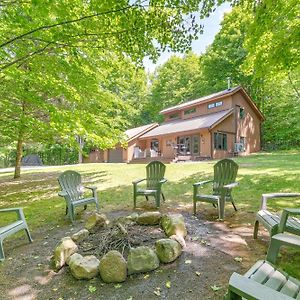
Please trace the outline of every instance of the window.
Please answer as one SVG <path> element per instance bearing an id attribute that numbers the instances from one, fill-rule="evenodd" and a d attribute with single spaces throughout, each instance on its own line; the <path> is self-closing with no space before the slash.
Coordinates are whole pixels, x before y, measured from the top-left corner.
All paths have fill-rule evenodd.
<path id="1" fill-rule="evenodd" d="M 243 107 L 242 109 L 241 106 L 239 110 L 239 115 L 240 119 L 243 119 L 245 115 L 245 111 Z"/>
<path id="2" fill-rule="evenodd" d="M 198 155 L 199 153 L 199 136 L 193 136 L 192 139 L 192 154 L 194 155 Z"/>
<path id="3" fill-rule="evenodd" d="M 153 150 L 157 151 L 158 153 L 159 149 L 159 141 L 155 139 L 151 141 L 150 149 Z"/>
<path id="4" fill-rule="evenodd" d="M 179 118 L 179 113 L 176 113 L 169 115 L 169 119 L 174 119 Z"/>
<path id="5" fill-rule="evenodd" d="M 223 101 L 219 101 L 217 102 L 209 103 L 208 105 L 208 109 L 214 108 L 215 107 L 219 107 L 223 105 Z"/>
<path id="6" fill-rule="evenodd" d="M 188 115 L 196 112 L 196 108 L 192 108 L 184 111 L 184 115 Z"/>
<path id="7" fill-rule="evenodd" d="M 214 149 L 219 150 L 227 150 L 227 134 L 219 133 L 214 133 Z"/>
<path id="8" fill-rule="evenodd" d="M 243 151 L 245 151 L 246 145 L 246 138 L 244 137 L 240 137 L 240 142 L 243 146 Z"/>

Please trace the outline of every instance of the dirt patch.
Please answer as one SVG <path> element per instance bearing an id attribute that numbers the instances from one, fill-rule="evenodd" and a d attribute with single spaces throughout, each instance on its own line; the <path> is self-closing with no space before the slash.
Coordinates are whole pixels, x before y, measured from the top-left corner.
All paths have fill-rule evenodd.
<path id="1" fill-rule="evenodd" d="M 227 217 L 230 222 L 217 222 L 210 218 L 210 211 L 205 211 L 205 217 L 199 213 L 196 218 L 189 212 L 185 212 L 180 208 L 174 208 L 174 213 L 179 209 L 184 216 L 188 232 L 186 240 L 187 245 L 182 254 L 176 261 L 170 264 L 162 264 L 156 271 L 145 274 L 130 275 L 125 282 L 120 285 L 103 283 L 99 277 L 89 281 L 73 279 L 67 267 L 62 269 L 56 274 L 50 267 L 53 250 L 56 244 L 62 237 L 71 235 L 83 227 L 83 221 L 79 221 L 75 226 L 67 225 L 63 227 L 49 229 L 42 226 L 40 232 L 32 232 L 34 243 L 29 244 L 24 235 L 5 241 L 4 245 L 7 258 L 5 262 L 0 265 L 0 287 L 1 299 L 14 299 L 18 300 L 41 299 L 112 299 L 120 300 L 153 299 L 222 299 L 226 291 L 230 275 L 235 271 L 241 273 L 245 272 L 253 262 L 264 257 L 266 249 L 266 244 L 265 240 L 254 241 L 252 237 L 253 224 L 236 224 L 234 215 Z M 152 236 L 147 232 L 151 227 L 140 226 L 133 230 L 141 230 L 141 236 L 145 237 L 143 243 L 152 243 Z M 109 218 L 128 215 L 131 211 L 115 211 L 108 214 Z M 157 236 L 153 235 L 153 239 L 158 239 L 162 233 L 157 227 Z M 210 286 L 220 287 L 215 293 Z M 237 256 L 242 258 L 242 262 L 234 261 Z M 144 238 L 139 238 L 136 243 L 141 242 Z"/>

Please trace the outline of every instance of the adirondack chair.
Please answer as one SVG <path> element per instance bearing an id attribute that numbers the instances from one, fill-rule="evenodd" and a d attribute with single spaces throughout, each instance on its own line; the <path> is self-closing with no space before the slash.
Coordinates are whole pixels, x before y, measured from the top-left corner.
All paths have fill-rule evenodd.
<path id="1" fill-rule="evenodd" d="M 262 196 L 260 210 L 257 212 L 255 220 L 254 231 L 253 235 L 256 240 L 260 223 L 268 230 L 271 236 L 278 233 L 278 229 L 280 221 L 280 215 L 275 213 L 271 213 L 267 208 L 267 202 L 269 199 L 282 198 L 291 198 L 300 197 L 300 193 L 271 193 L 269 194 L 263 194 Z M 300 235 L 300 219 L 294 217 L 290 217 L 287 221 L 285 227 L 285 231 L 288 232 Z"/>
<path id="2" fill-rule="evenodd" d="M 97 211 L 99 211 L 99 207 L 96 187 L 82 186 L 81 175 L 77 172 L 69 170 L 64 172 L 58 177 L 58 181 L 62 191 L 59 192 L 58 195 L 64 198 L 66 202 L 66 216 L 67 213 L 73 224 L 75 220 L 75 209 L 76 207 L 84 205 L 84 209 L 86 209 L 88 203 L 95 203 Z M 85 188 L 92 191 L 92 196 L 88 197 L 84 197 L 84 190 Z"/>
<path id="3" fill-rule="evenodd" d="M 6 213 L 15 212 L 17 215 L 17 220 L 5 226 L 1 227 L 0 228 L 0 261 L 3 261 L 5 258 L 3 247 L 3 240 L 7 237 L 19 231 L 24 229 L 30 242 L 32 242 L 32 240 L 24 215 L 22 208 L 9 208 L 7 209 L 0 209 L 0 213 Z"/>
<path id="4" fill-rule="evenodd" d="M 136 198 L 141 195 L 146 197 L 147 201 L 148 200 L 148 196 L 154 196 L 156 204 L 156 207 L 159 208 L 160 206 L 160 199 L 161 195 L 162 197 L 165 202 L 165 197 L 162 191 L 162 184 L 166 182 L 168 180 L 164 178 L 164 177 L 166 166 L 162 163 L 158 161 L 151 161 L 146 167 L 146 178 L 137 180 L 133 182 L 133 192 L 134 204 L 134 208 L 136 208 Z M 146 180 L 146 188 L 144 189 L 138 189 L 138 184 Z"/>
<path id="5" fill-rule="evenodd" d="M 229 300 L 245 299 L 274 300 L 285 300 L 300 299 L 300 281 L 279 270 L 271 263 L 265 260 L 260 260 L 252 266 L 248 272 L 243 276 L 234 272 L 229 281 L 228 293 L 225 295 L 224 299 Z"/>
<path id="6" fill-rule="evenodd" d="M 236 212 L 237 210 L 233 200 L 232 193 L 233 188 L 239 185 L 239 183 L 235 182 L 237 174 L 238 169 L 238 165 L 233 160 L 229 159 L 223 159 L 214 165 L 214 179 L 200 182 L 193 184 L 193 206 L 194 216 L 196 213 L 196 205 L 198 201 L 211 203 L 215 206 L 218 206 L 219 215 L 219 219 L 224 219 L 225 213 L 225 202 L 230 201 L 234 208 Z M 209 183 L 213 183 L 213 188 L 212 195 L 199 194 L 199 187 Z"/>
<path id="7" fill-rule="evenodd" d="M 285 232 L 290 229 L 289 228 L 288 223 L 288 219 L 289 215 L 300 215 L 300 209 L 284 209 L 282 214 L 278 228 L 278 233 L 272 236 L 267 256 L 267 260 L 273 263 L 276 263 L 278 253 L 281 246 L 286 246 L 293 247 L 300 250 L 300 231 L 295 233 L 298 233 L 296 234 L 292 234 Z"/>

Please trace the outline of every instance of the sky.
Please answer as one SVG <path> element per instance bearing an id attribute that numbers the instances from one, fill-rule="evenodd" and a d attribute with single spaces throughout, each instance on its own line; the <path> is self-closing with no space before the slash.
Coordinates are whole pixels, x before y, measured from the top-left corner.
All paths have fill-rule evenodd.
<path id="1" fill-rule="evenodd" d="M 209 17 L 203 20 L 199 20 L 199 23 L 204 25 L 204 33 L 200 35 L 198 40 L 193 41 L 192 46 L 192 52 L 199 54 L 204 53 L 206 49 L 213 41 L 215 36 L 221 28 L 220 23 L 223 19 L 224 13 L 227 13 L 231 11 L 231 7 L 230 7 L 229 3 L 224 3 L 216 9 Z M 171 56 L 175 54 L 181 56 L 184 54 L 168 52 L 163 52 L 159 59 L 155 64 L 146 57 L 143 62 L 147 72 L 153 72 L 156 67 L 166 62 Z"/>

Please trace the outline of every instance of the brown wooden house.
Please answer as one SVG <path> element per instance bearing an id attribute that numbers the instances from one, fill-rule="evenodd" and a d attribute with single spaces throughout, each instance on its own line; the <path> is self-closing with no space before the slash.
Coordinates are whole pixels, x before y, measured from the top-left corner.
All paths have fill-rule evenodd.
<path id="1" fill-rule="evenodd" d="M 217 159 L 237 155 L 246 155 L 254 152 L 258 152 L 261 148 L 261 127 L 264 117 L 250 97 L 242 87 L 239 86 L 234 88 L 229 89 L 190 101 L 162 110 L 160 113 L 164 115 L 165 122 L 139 137 L 139 143 L 143 142 L 145 150 L 150 149 L 157 151 L 158 155 L 165 159 L 173 159 L 175 158 L 184 160 L 213 159 Z"/>

